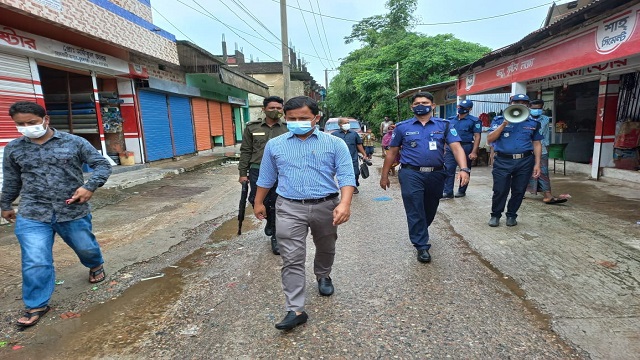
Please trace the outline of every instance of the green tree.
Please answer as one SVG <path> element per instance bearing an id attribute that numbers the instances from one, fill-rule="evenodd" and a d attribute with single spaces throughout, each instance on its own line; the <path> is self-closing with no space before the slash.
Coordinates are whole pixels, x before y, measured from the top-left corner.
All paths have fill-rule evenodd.
<path id="1" fill-rule="evenodd" d="M 353 26 L 351 35 L 345 38 L 345 42 L 360 41 L 364 46 L 348 54 L 339 67 L 339 74 L 334 77 L 329 87 L 326 102 L 330 110 L 330 116 L 350 116 L 363 120 L 376 131 L 384 116 L 396 117 L 398 106 L 396 96 L 395 66 L 399 63 L 400 89 L 402 90 L 454 79 L 447 74 L 452 70 L 474 61 L 491 50 L 489 48 L 455 38 L 452 34 L 440 34 L 431 36 L 410 31 L 410 26 L 417 20 L 412 14 L 416 8 L 416 0 L 388 0 L 386 4 L 389 13 L 385 15 L 378 15 L 364 19 Z M 404 102 L 400 106 L 402 119 L 410 117 L 408 106 Z"/>

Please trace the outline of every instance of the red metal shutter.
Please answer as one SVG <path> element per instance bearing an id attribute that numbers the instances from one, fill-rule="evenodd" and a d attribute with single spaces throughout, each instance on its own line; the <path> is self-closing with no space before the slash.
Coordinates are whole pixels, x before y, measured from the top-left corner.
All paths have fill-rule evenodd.
<path id="1" fill-rule="evenodd" d="M 192 98 L 192 107 L 195 131 L 196 143 L 196 148 L 198 151 L 207 150 L 212 148 L 212 143 L 209 120 L 207 100 L 199 98 Z"/>
<path id="2" fill-rule="evenodd" d="M 233 112 L 231 105 L 227 103 L 222 103 L 222 117 L 224 136 L 224 146 L 230 146 L 235 144 L 235 138 L 233 118 L 232 114 Z"/>

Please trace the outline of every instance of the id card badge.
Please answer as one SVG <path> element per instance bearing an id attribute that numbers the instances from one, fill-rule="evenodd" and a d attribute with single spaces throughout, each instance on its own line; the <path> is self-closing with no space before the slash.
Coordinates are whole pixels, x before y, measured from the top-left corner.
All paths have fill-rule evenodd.
<path id="1" fill-rule="evenodd" d="M 429 150 L 437 150 L 437 145 L 436 141 L 429 141 Z"/>

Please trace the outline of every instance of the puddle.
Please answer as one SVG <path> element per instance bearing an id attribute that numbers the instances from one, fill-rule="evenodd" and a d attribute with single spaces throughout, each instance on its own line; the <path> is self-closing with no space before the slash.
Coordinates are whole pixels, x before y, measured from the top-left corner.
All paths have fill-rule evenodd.
<path id="1" fill-rule="evenodd" d="M 237 238 L 238 222 L 235 217 L 218 226 L 209 237 L 210 241 L 204 244 L 198 249 L 175 264 L 160 270 L 158 274 L 143 274 L 142 278 L 153 278 L 135 284 L 127 289 L 119 296 L 103 304 L 97 304 L 77 318 L 63 320 L 58 317 L 67 310 L 60 308 L 55 309 L 47 315 L 58 318 L 52 323 L 44 320 L 35 328 L 25 331 L 37 331 L 33 336 L 31 343 L 20 344 L 26 347 L 16 351 L 2 354 L 5 359 L 81 358 L 94 358 L 117 357 L 118 353 L 142 341 L 145 334 L 153 329 L 154 324 L 161 323 L 169 306 L 180 298 L 184 285 L 184 276 L 196 270 L 205 263 L 204 259 L 217 256 L 226 246 L 225 242 Z M 243 233 L 251 231 L 261 226 L 260 222 L 254 221 L 252 216 L 246 215 L 243 225 Z M 108 283 L 100 286 L 100 292 L 108 288 Z"/>

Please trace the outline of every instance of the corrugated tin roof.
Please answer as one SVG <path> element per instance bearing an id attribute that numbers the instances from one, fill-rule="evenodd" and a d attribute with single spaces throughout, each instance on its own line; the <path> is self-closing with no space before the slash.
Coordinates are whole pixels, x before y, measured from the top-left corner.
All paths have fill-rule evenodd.
<path id="1" fill-rule="evenodd" d="M 487 54 L 478 60 L 450 72 L 450 75 L 460 75 L 478 66 L 483 66 L 488 63 L 501 57 L 517 54 L 564 31 L 575 27 L 583 23 L 587 20 L 593 18 L 606 12 L 626 4 L 630 7 L 636 3 L 640 2 L 640 0 L 594 0 L 593 2 L 569 12 L 551 24 L 541 28 L 527 35 L 519 41 L 510 45 L 497 49 Z"/>

